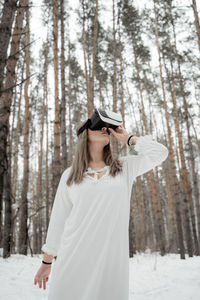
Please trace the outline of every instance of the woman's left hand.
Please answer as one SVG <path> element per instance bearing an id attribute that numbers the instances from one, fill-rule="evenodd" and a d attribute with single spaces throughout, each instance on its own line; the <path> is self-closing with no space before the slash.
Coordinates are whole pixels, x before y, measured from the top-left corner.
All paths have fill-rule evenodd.
<path id="1" fill-rule="evenodd" d="M 108 128 L 112 134 L 117 140 L 126 144 L 130 135 L 121 124 L 120 126 L 115 129 L 117 130 L 111 129 L 113 128 Z"/>

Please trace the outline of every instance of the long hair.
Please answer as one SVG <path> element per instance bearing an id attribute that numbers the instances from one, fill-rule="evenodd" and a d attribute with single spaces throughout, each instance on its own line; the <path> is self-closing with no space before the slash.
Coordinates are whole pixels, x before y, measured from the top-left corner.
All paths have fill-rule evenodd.
<path id="1" fill-rule="evenodd" d="M 82 182 L 83 178 L 83 174 L 86 170 L 88 168 L 88 164 L 90 160 L 90 155 L 88 147 L 88 129 L 86 129 L 81 133 L 79 134 L 78 139 L 76 146 L 75 155 L 73 160 L 71 169 L 67 180 L 66 183 L 68 186 L 72 185 L 74 183 L 78 184 Z M 114 177 L 120 172 L 122 171 L 122 164 L 117 157 L 114 158 L 111 151 L 110 143 L 104 147 L 103 152 L 104 150 L 103 156 L 105 164 L 110 166 L 110 170 L 109 174 Z M 76 133 L 78 133 L 79 128 L 80 128 L 85 124 L 85 120 L 84 122 L 80 123 L 76 129 Z"/>

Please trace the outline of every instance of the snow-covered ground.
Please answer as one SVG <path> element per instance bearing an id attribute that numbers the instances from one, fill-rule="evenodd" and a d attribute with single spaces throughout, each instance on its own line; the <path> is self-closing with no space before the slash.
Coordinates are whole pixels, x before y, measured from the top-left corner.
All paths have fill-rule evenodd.
<path id="1" fill-rule="evenodd" d="M 130 259 L 130 300 L 177 300 L 178 298 L 182 300 L 200 300 L 200 257 L 195 257 L 189 258 L 187 254 L 185 260 L 181 260 L 178 254 L 170 254 L 162 257 L 157 253 L 149 253 L 148 252 L 140 254 L 139 253 Z M 46 290 L 41 289 L 37 286 L 34 285 L 34 277 L 40 265 L 43 255 L 34 255 L 34 257 L 21 255 L 13 255 L 7 259 L 0 258 L 0 300 L 43 300 L 47 299 L 49 286 L 51 279 L 51 275 L 50 275 Z"/>

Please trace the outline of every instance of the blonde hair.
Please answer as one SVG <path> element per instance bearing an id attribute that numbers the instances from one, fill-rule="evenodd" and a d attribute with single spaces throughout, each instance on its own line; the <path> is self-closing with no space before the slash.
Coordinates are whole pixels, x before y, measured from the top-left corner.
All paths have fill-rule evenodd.
<path id="1" fill-rule="evenodd" d="M 71 169 L 67 180 L 66 183 L 69 186 L 73 184 L 73 183 L 78 184 L 82 182 L 83 178 L 83 174 L 86 170 L 88 168 L 88 164 L 90 160 L 90 155 L 88 147 L 88 129 L 86 129 L 81 133 L 79 134 L 78 139 L 76 146 L 75 155 L 73 160 Z M 109 174 L 114 177 L 120 172 L 122 171 L 122 164 L 117 157 L 114 158 L 111 151 L 110 143 L 103 148 L 104 153 L 103 155 L 105 164 L 110 166 L 110 170 Z M 78 132 L 79 128 L 80 128 L 85 124 L 85 120 L 84 122 L 80 123 L 76 129 L 76 133 Z"/>

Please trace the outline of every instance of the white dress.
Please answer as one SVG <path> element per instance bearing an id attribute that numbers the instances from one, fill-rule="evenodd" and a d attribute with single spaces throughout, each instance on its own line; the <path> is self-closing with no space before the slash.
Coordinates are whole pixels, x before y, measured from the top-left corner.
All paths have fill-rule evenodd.
<path id="1" fill-rule="evenodd" d="M 141 175 L 161 164 L 168 157 L 168 149 L 162 144 L 153 140 L 151 135 L 147 135 L 138 137 L 137 143 L 134 147 L 138 154 L 119 157 L 123 164 L 123 172 L 114 177 L 109 175 L 109 166 L 105 166 L 106 172 L 100 179 L 90 176 L 85 171 L 83 180 L 79 185 L 75 184 L 69 187 L 65 183 L 72 167 L 68 167 L 63 173 L 60 180 L 55 197 L 47 233 L 46 242 L 42 247 L 43 252 L 56 256 L 57 254 L 57 259 L 53 262 L 49 287 L 48 300 L 129 300 L 129 226 L 130 196 L 133 183 L 136 177 Z"/>

